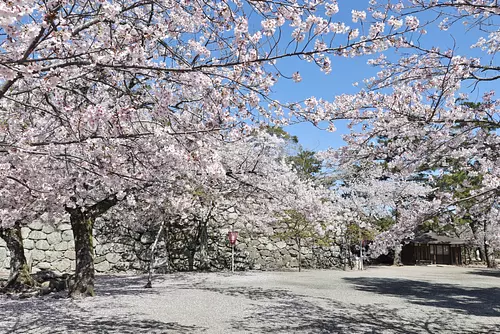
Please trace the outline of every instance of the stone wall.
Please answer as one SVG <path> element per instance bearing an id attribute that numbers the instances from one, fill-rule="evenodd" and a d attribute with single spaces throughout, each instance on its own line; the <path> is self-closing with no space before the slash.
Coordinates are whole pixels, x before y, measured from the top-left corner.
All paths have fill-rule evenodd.
<path id="1" fill-rule="evenodd" d="M 202 256 L 198 239 L 193 238 L 198 232 L 194 227 L 167 225 L 158 244 L 154 267 L 157 272 L 164 272 L 198 270 L 210 270 L 215 271 L 231 269 L 231 248 L 227 238 L 228 228 L 214 228 L 207 230 L 206 255 Z M 156 234 L 156 230 L 132 230 L 117 223 L 98 221 L 94 232 L 95 258 L 95 268 L 97 272 L 145 272 L 149 265 L 151 245 Z M 75 255 L 73 237 L 70 224 L 65 221 L 53 227 L 37 221 L 22 229 L 23 242 L 28 263 L 35 269 L 48 269 L 60 272 L 72 272 L 75 266 Z M 277 270 L 298 267 L 299 248 L 294 241 L 280 239 L 274 236 L 274 231 L 269 228 L 265 231 L 257 231 L 240 226 L 239 235 L 235 250 L 235 270 Z M 305 240 L 300 250 L 303 268 L 341 268 L 341 262 L 338 247 L 321 247 L 312 245 Z M 0 264 L 4 269 L 9 269 L 9 254 L 4 242 L 0 238 Z"/>
<path id="2" fill-rule="evenodd" d="M 28 262 L 33 268 L 54 270 L 61 272 L 66 272 L 74 270 L 75 266 L 75 256 L 73 234 L 71 227 L 68 223 L 62 223 L 55 227 L 43 223 L 39 221 L 35 221 L 27 227 L 21 228 L 25 253 Z M 9 252 L 6 246 L 4 240 L 0 239 L 0 264 L 7 270 L 10 266 Z"/>

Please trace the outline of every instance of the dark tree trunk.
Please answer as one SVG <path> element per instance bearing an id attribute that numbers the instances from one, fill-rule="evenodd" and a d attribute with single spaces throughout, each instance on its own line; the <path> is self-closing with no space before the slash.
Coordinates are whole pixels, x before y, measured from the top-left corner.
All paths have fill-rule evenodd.
<path id="1" fill-rule="evenodd" d="M 346 234 L 343 234 L 338 245 L 339 245 L 340 249 L 340 260 L 343 267 L 343 269 L 345 272 L 348 268 L 349 263 L 348 262 L 347 243 L 347 238 Z"/>
<path id="2" fill-rule="evenodd" d="M 467 246 L 463 249 L 465 260 L 465 265 L 467 265 L 471 264 L 471 247 Z"/>
<path id="3" fill-rule="evenodd" d="M 340 254 L 341 258 L 341 262 L 343 266 L 343 270 L 346 271 L 347 271 L 349 265 L 348 258 L 347 249 L 344 243 L 342 242 L 341 241 L 340 248 L 341 246 Z"/>
<path id="4" fill-rule="evenodd" d="M 481 240 L 478 234 L 479 232 L 479 228 L 477 222 L 473 221 L 469 223 L 473 236 L 474 239 L 479 245 L 485 241 Z M 483 247 L 478 247 L 480 259 L 481 261 L 485 261 L 486 260 L 486 256 L 485 251 Z M 477 259 L 475 249 L 473 253 L 473 257 L 476 261 Z"/>
<path id="5" fill-rule="evenodd" d="M 298 269 L 300 273 L 301 271 L 301 239 L 299 238 L 297 239 L 298 249 Z"/>
<path id="6" fill-rule="evenodd" d="M 94 261 L 93 236 L 93 226 L 95 219 L 106 212 L 118 202 L 116 195 L 112 195 L 93 205 L 84 208 L 77 205 L 75 208 L 66 207 L 66 211 L 70 214 L 70 220 L 74 237 L 76 257 L 76 264 L 74 280 L 69 286 L 69 297 L 86 297 L 95 295 L 94 284 L 95 280 Z"/>
<path id="7" fill-rule="evenodd" d="M 202 221 L 201 223 L 200 221 L 199 241 L 200 249 L 200 262 L 199 269 L 204 270 L 208 270 L 209 268 L 208 253 L 208 236 L 207 225 L 206 221 Z"/>
<path id="8" fill-rule="evenodd" d="M 202 215 L 199 225 L 198 236 L 198 240 L 200 248 L 200 260 L 199 269 L 207 271 L 210 270 L 210 263 L 208 253 L 208 223 L 211 217 L 214 205 L 211 201 L 209 204 L 209 209 L 207 214 L 204 218 Z"/>
<path id="9" fill-rule="evenodd" d="M 16 223 L 13 227 L 5 229 L 0 228 L 0 237 L 5 241 L 10 254 L 10 274 L 6 285 L 3 289 L 21 289 L 27 287 L 33 287 L 35 283 L 31 276 L 31 273 L 24 252 L 23 241 L 22 243 L 21 227 L 19 223 Z"/>
<path id="10" fill-rule="evenodd" d="M 397 266 L 401 266 L 402 265 L 401 256 L 402 250 L 402 246 L 401 244 L 397 244 L 394 249 L 394 258 L 393 265 Z"/>
<path id="11" fill-rule="evenodd" d="M 347 271 L 350 267 L 352 270 L 350 254 L 349 239 L 346 231 L 341 240 L 340 246 L 341 248 L 341 253 L 343 268 L 344 271 Z"/>
<path id="12" fill-rule="evenodd" d="M 70 219 L 74 236 L 75 249 L 76 255 L 76 267 L 74 279 L 74 283 L 69 288 L 69 295 L 72 297 L 82 297 L 93 296 L 95 295 L 94 286 L 95 275 L 94 268 L 93 245 L 93 234 L 92 236 L 93 220 L 90 218 L 86 217 L 84 213 L 78 208 L 71 212 L 71 218 Z"/>
<path id="13" fill-rule="evenodd" d="M 486 263 L 488 268 L 497 268 L 497 263 L 496 263 L 494 254 L 491 248 L 487 242 L 485 242 L 484 246 L 484 250 Z"/>
<path id="14" fill-rule="evenodd" d="M 169 246 L 170 244 L 170 239 L 169 241 L 170 235 L 170 223 L 167 223 L 167 225 L 165 229 L 164 230 L 165 250 L 166 262 L 166 268 L 167 272 L 170 272 L 171 270 L 171 258 L 170 253 L 171 255 L 171 250 Z"/>
<path id="15" fill-rule="evenodd" d="M 397 266 L 401 266 L 402 264 L 401 254 L 402 252 L 402 245 L 403 244 L 399 243 L 395 246 L 394 250 L 394 254 L 393 265 Z M 399 213 L 398 206 L 399 208 L 399 203 L 400 202 L 396 201 L 395 206 L 394 217 L 395 221 L 395 225 L 397 226 L 399 219 Z"/>
<path id="16" fill-rule="evenodd" d="M 484 231 L 483 246 L 484 244 L 484 258 L 486 262 L 488 268 L 496 268 L 497 266 L 493 250 L 491 248 L 487 239 L 487 222 L 485 221 L 483 225 Z"/>
<path id="17" fill-rule="evenodd" d="M 188 270 L 190 271 L 194 271 L 194 258 L 196 253 L 196 249 L 189 248 L 187 251 L 188 259 Z"/>
<path id="18" fill-rule="evenodd" d="M 198 249 L 200 229 L 195 227 L 191 230 L 183 231 L 185 248 L 183 253 L 187 256 L 188 264 L 188 271 L 194 271 L 195 256 Z M 196 220 L 194 220 L 194 223 L 199 222 Z"/>
<path id="19" fill-rule="evenodd" d="M 351 244 L 352 243 L 351 239 L 347 236 L 346 237 L 346 245 L 347 263 L 351 271 L 354 267 L 353 257 L 352 253 Z"/>

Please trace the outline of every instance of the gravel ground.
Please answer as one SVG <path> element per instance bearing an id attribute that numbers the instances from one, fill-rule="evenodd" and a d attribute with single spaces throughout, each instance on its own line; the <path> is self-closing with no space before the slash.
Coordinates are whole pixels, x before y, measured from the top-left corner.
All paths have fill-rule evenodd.
<path id="1" fill-rule="evenodd" d="M 361 272 L 326 271 L 282 272 L 210 273 L 175 274 L 156 277 L 153 289 L 142 289 L 146 278 L 137 276 L 98 276 L 97 297 L 80 300 L 57 299 L 52 296 L 28 300 L 12 300 L 0 296 L 0 333 L 134 333 L 366 333 L 500 333 L 500 271 L 442 266 L 422 267 L 374 267 Z"/>

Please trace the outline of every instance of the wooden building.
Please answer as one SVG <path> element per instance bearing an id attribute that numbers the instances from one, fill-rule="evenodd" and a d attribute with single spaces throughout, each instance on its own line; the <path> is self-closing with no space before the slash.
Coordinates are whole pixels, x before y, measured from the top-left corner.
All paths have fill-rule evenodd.
<path id="1" fill-rule="evenodd" d="M 462 240 L 445 236 L 441 236 L 431 231 L 430 232 L 424 233 L 412 240 L 403 247 L 401 257 L 403 264 L 407 265 L 424 264 L 438 264 L 459 265 L 463 265 L 463 258 L 462 253 L 464 249 L 466 242 Z"/>

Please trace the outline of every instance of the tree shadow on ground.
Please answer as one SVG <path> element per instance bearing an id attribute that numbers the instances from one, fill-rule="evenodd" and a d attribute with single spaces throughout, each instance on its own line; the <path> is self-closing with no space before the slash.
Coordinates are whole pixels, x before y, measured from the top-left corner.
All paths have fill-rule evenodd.
<path id="1" fill-rule="evenodd" d="M 3 298 L 0 301 L 1 305 L 0 332 L 5 334 L 18 333 L 56 334 L 73 333 L 107 333 L 126 334 L 149 333 L 184 333 L 203 332 L 203 328 L 182 325 L 174 322 L 164 322 L 137 318 L 135 314 L 116 314 L 111 317 L 99 316 L 98 308 L 103 306 L 95 307 L 91 312 L 78 306 L 70 299 L 36 298 L 24 300 L 14 300 Z"/>
<path id="2" fill-rule="evenodd" d="M 359 277 L 357 278 L 343 278 L 348 282 L 354 285 L 356 290 L 375 293 L 383 295 L 405 298 L 410 302 L 415 304 L 447 309 L 457 311 L 463 314 L 479 316 L 500 317 L 500 288 L 487 288 L 465 287 L 450 284 L 434 283 L 404 279 Z"/>
<path id="3" fill-rule="evenodd" d="M 495 277 L 500 278 L 500 270 L 496 269 L 478 269 L 468 272 L 468 274 L 484 276 Z"/>
<path id="4" fill-rule="evenodd" d="M 158 292 L 154 289 L 148 289 L 144 287 L 147 282 L 147 278 L 143 275 L 137 276 L 113 275 L 96 275 L 95 287 L 96 295 L 100 296 L 113 295 L 111 296 L 132 295 L 154 293 Z"/>
<path id="5" fill-rule="evenodd" d="M 294 294 L 286 290 L 280 290 L 244 287 L 216 288 L 210 287 L 201 289 L 233 296 L 247 298 L 255 302 L 253 311 L 241 320 L 232 321 L 232 326 L 235 332 L 242 331 L 256 333 L 337 333 L 345 334 L 352 333 L 375 333 L 396 334 L 419 333 L 433 334 L 444 333 L 461 333 L 465 334 L 488 333 L 496 333 L 500 330 L 500 326 L 468 323 L 461 322 L 453 312 L 444 311 L 438 312 L 432 310 L 427 312 L 419 310 L 420 317 L 415 317 L 411 311 L 387 307 L 381 304 L 361 305 L 342 303 L 326 298 L 315 298 Z"/>
<path id="6" fill-rule="evenodd" d="M 267 289 L 251 287 L 230 287 L 218 288 L 210 287 L 196 286 L 197 289 L 207 291 L 213 292 L 220 293 L 234 297 L 243 297 L 255 301 L 268 300 L 288 300 L 296 297 L 293 295 L 287 290 L 283 289 Z"/>
<path id="7" fill-rule="evenodd" d="M 95 291 L 98 296 L 117 296 L 153 294 L 163 293 L 165 289 L 173 288 L 181 286 L 192 286 L 197 284 L 201 284 L 206 281 L 206 277 L 200 275 L 196 275 L 180 273 L 175 273 L 173 274 L 154 274 L 152 280 L 152 288 L 144 288 L 147 282 L 147 275 L 138 275 L 132 276 L 119 274 L 115 275 L 97 275 L 96 278 Z"/>
<path id="8" fill-rule="evenodd" d="M 143 298 L 164 293 L 164 289 L 154 287 L 150 289 L 144 288 L 146 281 L 145 276 L 103 275 L 96 275 L 96 293 L 97 297 L 84 299 L 85 307 L 79 306 L 80 302 L 67 298 L 60 298 L 68 295 L 65 291 L 36 298 L 24 299 L 17 299 L 0 296 L 0 333 L 45 333 L 49 334 L 78 333 L 107 333 L 126 334 L 149 333 L 194 333 L 205 332 L 205 328 L 182 325 L 178 323 L 143 319 L 141 315 L 125 313 L 123 306 L 120 301 L 120 296 L 131 296 Z M 99 309 L 110 309 L 116 309 L 117 313 L 110 317 L 100 315 Z M 163 281 L 159 277 L 158 282 Z"/>

